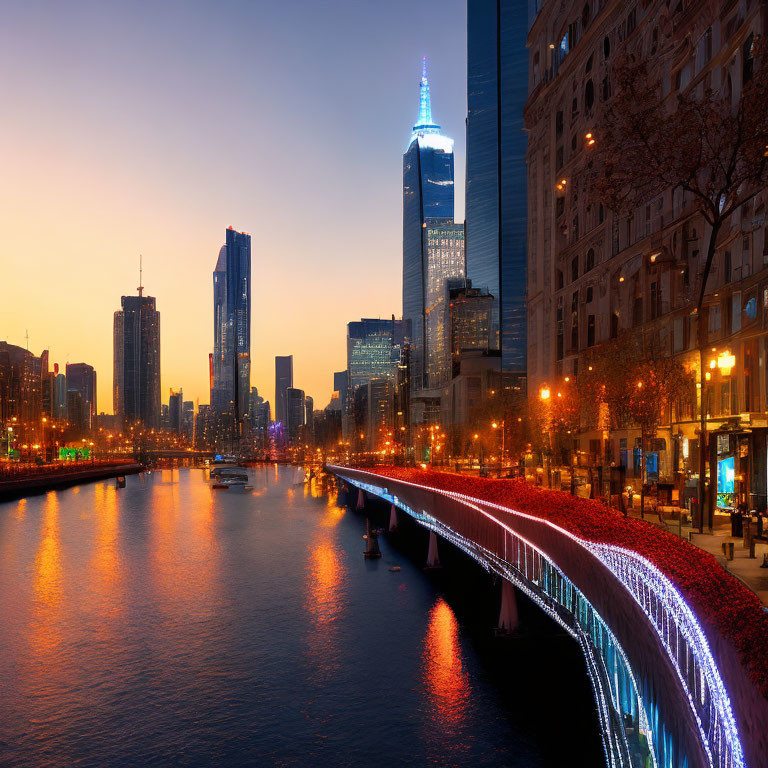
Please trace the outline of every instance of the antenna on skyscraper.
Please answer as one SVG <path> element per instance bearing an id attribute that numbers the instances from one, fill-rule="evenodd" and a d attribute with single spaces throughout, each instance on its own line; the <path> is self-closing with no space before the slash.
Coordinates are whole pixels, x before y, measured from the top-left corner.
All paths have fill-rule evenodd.
<path id="1" fill-rule="evenodd" d="M 28 329 L 25 329 L 26 348 L 28 352 L 29 350 L 29 338 Z"/>
<path id="2" fill-rule="evenodd" d="M 140 253 L 140 277 L 138 289 L 137 288 L 139 297 L 143 297 L 143 286 L 142 282 L 143 278 L 143 258 Z"/>

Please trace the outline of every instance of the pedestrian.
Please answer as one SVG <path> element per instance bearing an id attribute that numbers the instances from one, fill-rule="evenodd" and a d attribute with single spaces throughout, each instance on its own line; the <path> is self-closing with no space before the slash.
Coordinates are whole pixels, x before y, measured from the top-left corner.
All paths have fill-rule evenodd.
<path id="1" fill-rule="evenodd" d="M 743 525 L 744 519 L 747 515 L 747 506 L 745 502 L 741 501 L 738 505 L 736 515 L 736 532 L 735 536 L 739 538 L 743 537 Z"/>

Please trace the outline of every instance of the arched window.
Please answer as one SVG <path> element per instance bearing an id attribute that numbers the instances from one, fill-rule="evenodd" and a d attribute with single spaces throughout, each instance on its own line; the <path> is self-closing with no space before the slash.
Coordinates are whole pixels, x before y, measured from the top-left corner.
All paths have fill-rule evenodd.
<path id="1" fill-rule="evenodd" d="M 603 48 L 604 58 L 607 59 L 609 58 L 611 51 L 611 44 L 609 36 L 605 36 L 603 43 Z"/>
<path id="2" fill-rule="evenodd" d="M 586 3 L 583 8 L 581 17 L 582 27 L 585 31 L 588 26 L 590 21 L 591 12 L 590 11 L 589 3 Z"/>
<path id="3" fill-rule="evenodd" d="M 595 255 L 594 251 L 591 247 L 587 253 L 586 258 L 585 271 L 589 271 L 593 269 L 595 265 Z"/>
<path id="4" fill-rule="evenodd" d="M 592 79 L 589 79 L 586 84 L 585 88 L 585 92 L 584 101 L 586 110 L 590 110 L 594 103 L 594 85 Z"/>
<path id="5" fill-rule="evenodd" d="M 593 60 L 594 56 L 592 53 L 589 58 L 586 65 L 585 69 L 585 73 L 587 73 L 591 71 L 593 64 Z"/>

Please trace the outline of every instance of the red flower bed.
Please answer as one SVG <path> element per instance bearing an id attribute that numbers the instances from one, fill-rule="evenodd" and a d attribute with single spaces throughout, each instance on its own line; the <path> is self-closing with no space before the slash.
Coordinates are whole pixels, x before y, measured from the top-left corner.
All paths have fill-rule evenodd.
<path id="1" fill-rule="evenodd" d="M 721 567 L 712 555 L 657 527 L 633 518 L 626 518 L 619 512 L 597 501 L 573 497 L 565 493 L 532 487 L 522 480 L 493 480 L 411 468 L 389 466 L 366 469 L 367 471 L 401 480 L 464 494 L 495 503 L 548 520 L 585 540 L 618 546 L 635 551 L 657 566 L 678 588 L 698 617 L 731 642 L 736 649 L 743 665 L 763 695 L 768 699 L 768 615 L 755 594 Z"/>

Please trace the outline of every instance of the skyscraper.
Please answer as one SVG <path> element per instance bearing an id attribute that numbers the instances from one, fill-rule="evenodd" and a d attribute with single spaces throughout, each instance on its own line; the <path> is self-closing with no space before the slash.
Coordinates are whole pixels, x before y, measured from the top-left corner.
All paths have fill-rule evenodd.
<path id="1" fill-rule="evenodd" d="M 62 373 L 56 373 L 54 384 L 54 398 L 53 417 L 58 420 L 66 420 L 67 416 L 67 393 L 66 376 Z"/>
<path id="2" fill-rule="evenodd" d="M 400 353 L 404 340 L 408 335 L 409 326 L 404 320 L 363 318 L 359 321 L 350 322 L 347 326 L 347 361 L 348 381 L 352 394 L 357 387 L 366 384 L 372 378 L 381 378 L 394 377 L 400 358 Z"/>
<path id="3" fill-rule="evenodd" d="M 87 428 L 91 428 L 94 424 L 94 420 L 97 413 L 96 394 L 97 390 L 96 381 L 96 373 L 93 367 L 84 363 L 66 363 L 66 383 L 67 391 L 80 392 L 82 402 L 83 416 Z"/>
<path id="4" fill-rule="evenodd" d="M 143 287 L 139 286 L 139 296 L 121 296 L 121 309 L 114 313 L 114 332 L 113 403 L 115 413 L 120 415 L 126 423 L 141 422 L 146 428 L 159 428 L 161 408 L 160 379 L 160 314 L 156 309 L 156 301 L 154 297 L 143 296 Z"/>
<path id="5" fill-rule="evenodd" d="M 494 296 L 491 339 L 491 348 L 499 351 L 501 370 L 525 374 L 526 366 L 526 138 L 523 128 L 523 110 L 527 96 L 527 18 L 519 3 L 512 0 L 471 0 L 467 5 L 468 20 L 467 149 L 466 184 L 466 255 L 467 275 L 474 287 Z"/>
<path id="6" fill-rule="evenodd" d="M 418 119 L 413 127 L 410 143 L 403 159 L 403 319 L 411 321 L 411 382 L 414 389 L 419 390 L 426 386 L 425 320 L 427 307 L 425 277 L 429 263 L 426 229 L 428 224 L 452 227 L 454 214 L 454 174 L 453 141 L 440 133 L 440 126 L 433 122 L 426 59 L 423 60 Z M 446 273 L 445 278 L 456 275 Z"/>
<path id="7" fill-rule="evenodd" d="M 286 423 L 286 429 L 289 441 L 294 443 L 299 437 L 300 433 L 300 429 L 304 426 L 306 417 L 306 404 L 304 391 L 298 388 L 288 387 L 285 391 Z"/>
<path id="8" fill-rule="evenodd" d="M 169 394 L 169 401 L 168 405 L 169 413 L 169 427 L 172 432 L 181 433 L 183 424 L 183 390 L 175 391 L 171 388 Z"/>
<path id="9" fill-rule="evenodd" d="M 226 231 L 226 243 L 220 250 L 213 276 L 214 322 L 214 349 L 212 361 L 212 377 L 211 400 L 212 408 L 221 413 L 231 413 L 234 420 L 238 423 L 248 414 L 250 386 L 251 265 L 251 238 L 249 234 L 238 232 L 229 227 Z"/>
<path id="10" fill-rule="evenodd" d="M 287 411 L 286 390 L 293 387 L 293 355 L 275 357 L 275 420 L 285 425 L 287 417 Z"/>

